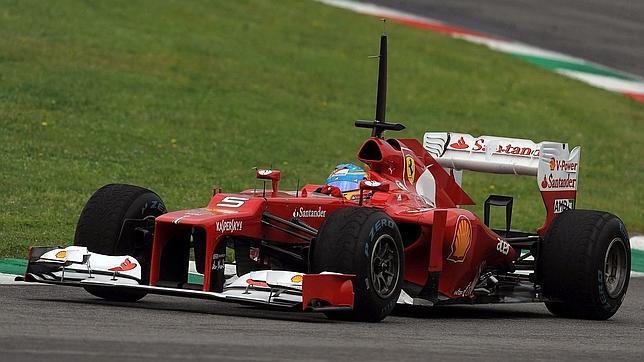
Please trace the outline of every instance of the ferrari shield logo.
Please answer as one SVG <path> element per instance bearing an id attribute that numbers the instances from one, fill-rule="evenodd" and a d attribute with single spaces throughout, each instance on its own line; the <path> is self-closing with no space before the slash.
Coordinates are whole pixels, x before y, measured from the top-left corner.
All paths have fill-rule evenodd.
<path id="1" fill-rule="evenodd" d="M 455 231 L 451 248 L 451 252 L 447 259 L 448 260 L 457 263 L 463 262 L 470 248 L 472 239 L 472 229 L 470 221 L 464 216 L 459 216 L 456 224 Z"/>
<path id="2" fill-rule="evenodd" d="M 412 156 L 410 155 L 406 155 L 405 158 L 405 173 L 410 184 L 413 184 L 415 180 L 415 162 Z"/>

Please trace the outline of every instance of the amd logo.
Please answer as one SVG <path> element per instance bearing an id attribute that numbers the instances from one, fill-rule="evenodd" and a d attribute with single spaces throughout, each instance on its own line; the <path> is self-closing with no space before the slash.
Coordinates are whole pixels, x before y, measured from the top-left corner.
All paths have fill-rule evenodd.
<path id="1" fill-rule="evenodd" d="M 573 199 L 556 199 L 554 203 L 554 213 L 556 214 L 561 213 L 566 210 L 575 208 L 575 200 Z"/>

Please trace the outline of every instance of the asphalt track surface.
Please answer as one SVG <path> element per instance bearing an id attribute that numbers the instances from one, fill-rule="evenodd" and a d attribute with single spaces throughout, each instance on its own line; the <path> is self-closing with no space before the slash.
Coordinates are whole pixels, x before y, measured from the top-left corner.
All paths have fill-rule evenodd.
<path id="1" fill-rule="evenodd" d="M 65 361 L 226 360 L 272 361 L 287 360 L 425 360 L 429 359 L 454 360 L 473 358 L 488 360 L 547 360 L 554 359 L 641 360 L 644 350 L 641 338 L 644 327 L 644 278 L 632 279 L 626 299 L 618 313 L 609 321 L 594 321 L 559 319 L 550 315 L 542 304 L 479 306 L 456 306 L 428 309 L 400 309 L 381 323 L 371 324 L 329 321 L 322 314 L 270 311 L 226 303 L 170 297 L 148 296 L 138 303 L 109 303 L 93 297 L 78 288 L 45 286 L 0 286 L 0 361 L 38 361 L 47 360 Z"/>
<path id="2" fill-rule="evenodd" d="M 362 0 L 361 1 L 385 6 L 428 17 L 461 27 L 524 42 L 528 44 L 578 57 L 644 77 L 644 1 L 635 0 L 468 0 Z"/>
<path id="3" fill-rule="evenodd" d="M 219 360 L 277 361 L 286 360 L 462 360 L 466 358 L 523 360 L 578 359 L 609 360 L 641 360 L 644 350 L 641 337 L 644 332 L 644 278 L 633 279 L 623 306 L 611 320 L 603 322 L 561 319 L 551 316 L 542 304 L 479 306 L 457 306 L 427 309 L 402 309 L 379 324 L 333 322 L 318 314 L 270 311 L 232 304 L 151 295 L 137 303 L 109 303 L 93 297 L 81 289 L 44 286 L 0 286 L 0 361 L 31 361 L 54 360 L 72 361 Z M 404 0 L 368 0 L 373 2 L 422 15 L 463 27 L 509 38 L 576 56 L 644 76 L 644 20 L 644 1 L 626 0 L 568 0 L 564 1 L 498 0 Z"/>

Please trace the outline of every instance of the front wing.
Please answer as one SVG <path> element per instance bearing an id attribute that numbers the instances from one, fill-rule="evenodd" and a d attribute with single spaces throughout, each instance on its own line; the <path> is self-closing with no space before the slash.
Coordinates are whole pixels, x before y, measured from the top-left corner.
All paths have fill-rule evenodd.
<path id="1" fill-rule="evenodd" d="M 288 271 L 267 270 L 248 273 L 235 279 L 231 278 L 226 284 L 222 292 L 206 292 L 200 289 L 200 285 L 187 283 L 174 287 L 141 285 L 141 267 L 136 259 L 130 256 L 109 256 L 90 252 L 84 247 L 71 246 L 66 248 L 50 247 L 31 247 L 24 281 L 80 287 L 98 287 L 116 290 L 138 290 L 153 294 L 167 295 L 260 305 L 282 308 L 316 311 L 351 311 L 354 304 L 353 275 L 334 273 L 306 274 Z"/>

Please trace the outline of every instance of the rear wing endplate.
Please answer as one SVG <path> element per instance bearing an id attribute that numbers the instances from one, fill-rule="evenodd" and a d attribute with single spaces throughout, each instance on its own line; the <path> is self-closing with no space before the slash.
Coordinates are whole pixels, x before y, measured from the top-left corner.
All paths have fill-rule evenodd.
<path id="1" fill-rule="evenodd" d="M 570 151 L 568 144 L 564 143 L 544 141 L 539 143 L 524 139 L 489 136 L 474 137 L 468 134 L 449 132 L 426 132 L 423 138 L 423 147 L 436 159 L 439 164 L 458 177 L 461 170 L 465 170 L 488 173 L 535 176 L 547 213 L 544 225 L 537 231 L 543 234 L 556 214 L 568 209 L 574 209 L 576 204 L 576 192 L 578 185 L 580 150 L 579 145 Z"/>

